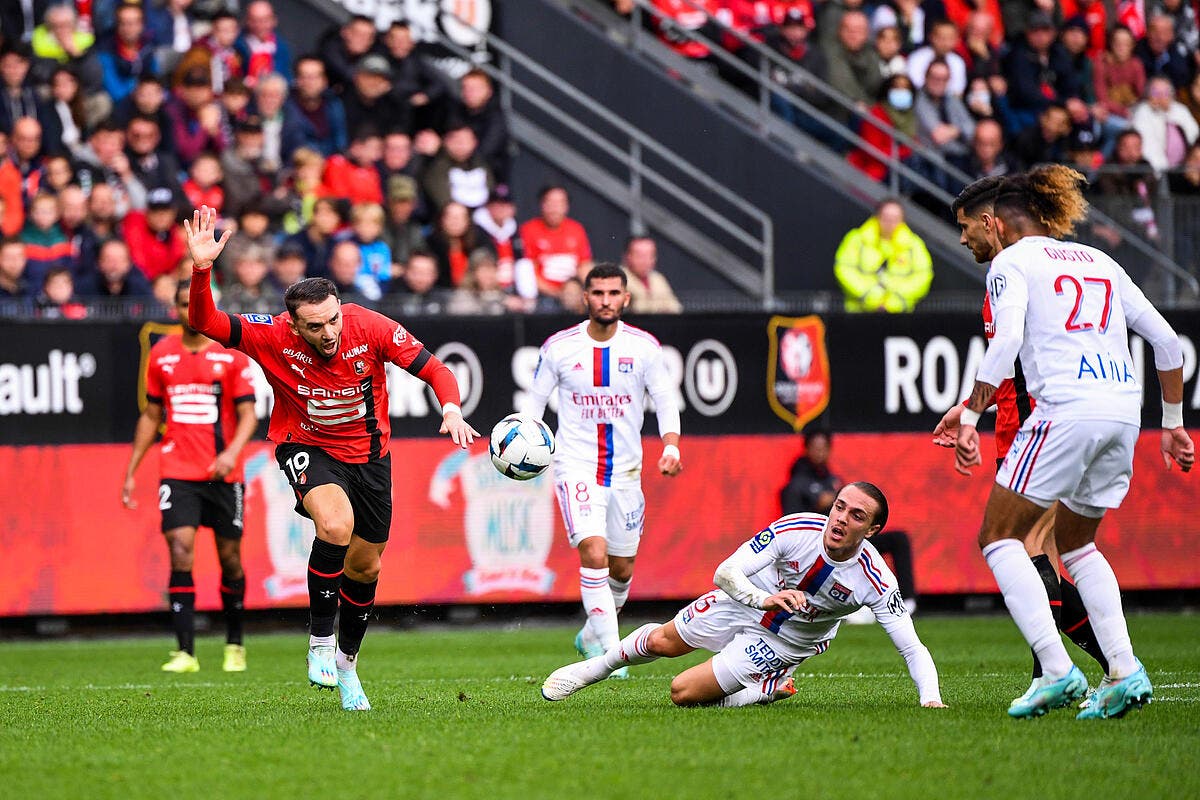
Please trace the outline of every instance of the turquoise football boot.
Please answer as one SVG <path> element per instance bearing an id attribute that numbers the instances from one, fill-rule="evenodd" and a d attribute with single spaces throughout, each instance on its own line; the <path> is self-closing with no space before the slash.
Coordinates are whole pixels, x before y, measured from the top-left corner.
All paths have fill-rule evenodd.
<path id="1" fill-rule="evenodd" d="M 371 706 L 363 690 L 355 669 L 340 669 L 336 669 L 337 677 L 337 684 L 343 709 L 349 711 L 363 711 L 370 710 Z"/>
<path id="2" fill-rule="evenodd" d="M 337 672 L 335 662 L 335 646 L 330 645 L 310 647 L 307 656 L 307 666 L 308 678 L 311 684 L 319 689 L 328 689 L 333 690 L 338 684 Z"/>
<path id="3" fill-rule="evenodd" d="M 1139 662 L 1139 669 L 1127 677 L 1099 687 L 1092 696 L 1087 706 L 1077 715 L 1077 719 L 1100 719 L 1119 718 L 1125 715 L 1129 710 L 1138 708 L 1151 702 L 1153 695 L 1153 689 L 1145 669 Z"/>
<path id="4" fill-rule="evenodd" d="M 1065 706 L 1082 697 L 1087 692 L 1088 684 L 1085 674 L 1073 664 L 1067 674 L 1061 678 L 1055 679 L 1045 676 L 1038 678 L 1026 693 L 1012 701 L 1007 713 L 1013 718 L 1030 718 L 1045 715 L 1049 710 Z"/>

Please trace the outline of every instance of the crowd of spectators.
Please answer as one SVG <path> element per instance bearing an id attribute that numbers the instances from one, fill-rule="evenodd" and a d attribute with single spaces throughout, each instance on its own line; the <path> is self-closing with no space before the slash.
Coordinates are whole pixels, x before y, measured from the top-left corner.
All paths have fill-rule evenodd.
<path id="1" fill-rule="evenodd" d="M 1121 167 L 1113 172 L 1159 173 L 1200 160 L 1200 32 L 1194 0 L 766 0 L 655 0 L 654 24 L 664 42 L 688 58 L 712 61 L 724 75 L 730 69 L 685 32 L 695 30 L 753 63 L 757 55 L 712 20 L 762 42 L 796 69 L 771 68 L 774 82 L 831 117 L 853 128 L 875 149 L 896 155 L 943 188 L 955 192 L 961 185 L 933 163 L 893 140 L 891 129 L 910 136 L 973 178 L 1002 174 L 1050 161 L 1071 163 L 1090 175 L 1111 164 Z M 834 146 L 849 147 L 814 116 L 778 94 L 771 105 L 781 115 Z M 851 148 L 846 158 L 876 181 L 888 178 L 888 166 L 870 148 Z M 810 75 L 826 82 L 852 102 L 850 110 L 815 89 Z M 1118 139 L 1124 141 L 1129 159 L 1117 158 Z M 629 0 L 615 0 L 618 11 L 631 6 Z"/>
<path id="2" fill-rule="evenodd" d="M 275 8 L 264 0 L 156 0 L 122 2 L 21 0 L 0 6 L 0 313 L 53 318 L 83 318 L 116 298 L 149 309 L 170 306 L 178 280 L 190 271 L 179 222 L 202 204 L 218 210 L 221 226 L 235 231 L 213 275 L 223 308 L 236 313 L 278 313 L 284 288 L 302 277 L 327 276 L 339 286 L 345 300 L 407 313 L 499 314 L 581 309 L 581 280 L 593 261 L 585 226 L 570 217 L 570 199 L 564 186 L 549 183 L 538 195 L 539 214 L 521 223 L 509 187 L 512 165 L 507 123 L 487 72 L 473 68 L 453 80 L 439 69 L 403 19 L 380 31 L 371 18 L 356 16 L 322 34 L 313 50 L 301 52 L 280 33 Z M 654 241 L 640 237 L 629 244 L 636 310 L 678 310 L 678 301 L 655 268 Z"/>

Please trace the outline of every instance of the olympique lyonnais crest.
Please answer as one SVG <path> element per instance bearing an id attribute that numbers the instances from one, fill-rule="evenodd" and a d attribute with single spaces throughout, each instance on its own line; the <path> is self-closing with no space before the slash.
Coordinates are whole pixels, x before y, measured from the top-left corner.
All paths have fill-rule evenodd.
<path id="1" fill-rule="evenodd" d="M 825 340 L 825 327 L 820 318 L 816 315 L 798 318 L 775 316 L 768 323 L 769 351 L 767 377 L 767 399 L 773 411 L 797 432 L 825 410 L 830 399 L 830 371 Z"/>
<path id="2" fill-rule="evenodd" d="M 634 359 L 631 357 L 619 357 L 618 362 L 618 371 L 624 373 L 632 373 L 634 368 Z"/>

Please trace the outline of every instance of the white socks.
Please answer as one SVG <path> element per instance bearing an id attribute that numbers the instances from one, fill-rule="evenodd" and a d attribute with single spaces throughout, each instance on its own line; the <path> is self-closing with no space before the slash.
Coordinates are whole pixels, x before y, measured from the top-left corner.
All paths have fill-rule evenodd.
<path id="1" fill-rule="evenodd" d="M 353 670 L 356 668 L 357 654 L 353 656 L 349 656 L 344 653 L 338 648 L 335 655 L 336 668 L 340 670 Z"/>
<path id="2" fill-rule="evenodd" d="M 745 688 L 724 697 L 715 704 L 720 707 L 740 707 L 772 701 L 772 695 L 762 691 L 759 685 Z"/>
<path id="3" fill-rule="evenodd" d="M 336 639 L 334 635 L 324 636 L 316 636 L 310 635 L 309 649 L 317 647 L 334 647 L 336 644 Z"/>
<path id="4" fill-rule="evenodd" d="M 1075 584 L 1086 608 L 1098 643 L 1109 663 L 1109 677 L 1117 679 L 1126 677 L 1136 671 L 1137 667 L 1123 611 L 1118 582 L 1110 565 L 1092 542 L 1082 548 L 1061 554 L 1062 561 Z"/>
<path id="5" fill-rule="evenodd" d="M 616 611 L 619 614 L 626 602 L 629 594 L 632 580 L 622 581 L 615 578 L 610 575 L 608 579 L 608 584 L 612 593 Z"/>
<path id="6" fill-rule="evenodd" d="M 588 617 L 588 621 L 592 632 L 606 649 L 612 648 L 620 639 L 617 619 L 617 611 L 612 590 L 609 585 L 609 568 L 596 569 L 581 567 L 579 571 L 580 577 L 581 601 Z"/>
<path id="7" fill-rule="evenodd" d="M 1015 539 L 1004 539 L 988 545 L 982 550 L 988 565 L 994 575 L 1012 618 L 1042 664 L 1044 674 L 1054 678 L 1062 677 L 1071 669 L 1072 664 L 1055 625 L 1043 583 L 1022 542 Z"/>
<path id="8" fill-rule="evenodd" d="M 610 672 L 623 666 L 644 664 L 655 660 L 659 657 L 650 653 L 647 643 L 651 633 L 662 625 L 661 623 L 647 623 L 626 636 L 617 646 L 609 649 L 602 658 L 604 667 Z"/>

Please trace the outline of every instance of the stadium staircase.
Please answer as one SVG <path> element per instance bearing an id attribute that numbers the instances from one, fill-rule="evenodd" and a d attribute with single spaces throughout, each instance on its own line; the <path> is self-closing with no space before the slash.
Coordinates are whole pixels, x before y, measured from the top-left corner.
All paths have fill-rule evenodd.
<path id="1" fill-rule="evenodd" d="M 976 304 L 983 273 L 958 243 L 958 232 L 948 218 L 926 209 L 948 207 L 952 194 L 890 153 L 878 152 L 830 115 L 770 80 L 773 68 L 798 69 L 758 42 L 711 20 L 725 35 L 739 38 L 757 63 L 753 67 L 696 31 L 674 31 L 707 46 L 744 88 L 736 89 L 706 66 L 678 56 L 647 29 L 646 21 L 661 15 L 648 0 L 636 0 L 632 17 L 623 19 L 598 0 L 505 0 L 476 48 L 467 49 L 443 37 L 442 48 L 487 72 L 496 82 L 519 156 L 511 180 L 523 214 L 533 213 L 536 191 L 549 181 L 564 183 L 572 194 L 572 216 L 585 220 L 597 258 L 616 259 L 628 234 L 650 233 L 659 241 L 660 267 L 690 307 L 750 307 L 827 310 L 841 306 L 832 268 L 834 253 L 845 231 L 861 223 L 879 200 L 901 189 L 924 196 L 924 205 L 904 199 L 908 222 L 926 242 L 935 260 L 935 277 L 930 304 Z M 823 122 L 848 147 L 867 147 L 889 167 L 890 183 L 875 183 L 846 163 L 842 155 L 770 112 L 772 92 Z M 909 147 L 944 177 L 943 185 L 968 182 L 968 177 L 914 140 L 892 130 L 894 141 Z M 1195 280 L 1161 253 L 1128 234 L 1148 262 L 1175 281 Z M 809 76 L 824 98 L 823 107 L 853 110 L 853 104 L 831 87 Z M 327 0 L 302 0 L 327 15 L 345 13 Z M 1119 230 L 1118 225 L 1094 210 L 1097 220 Z"/>

